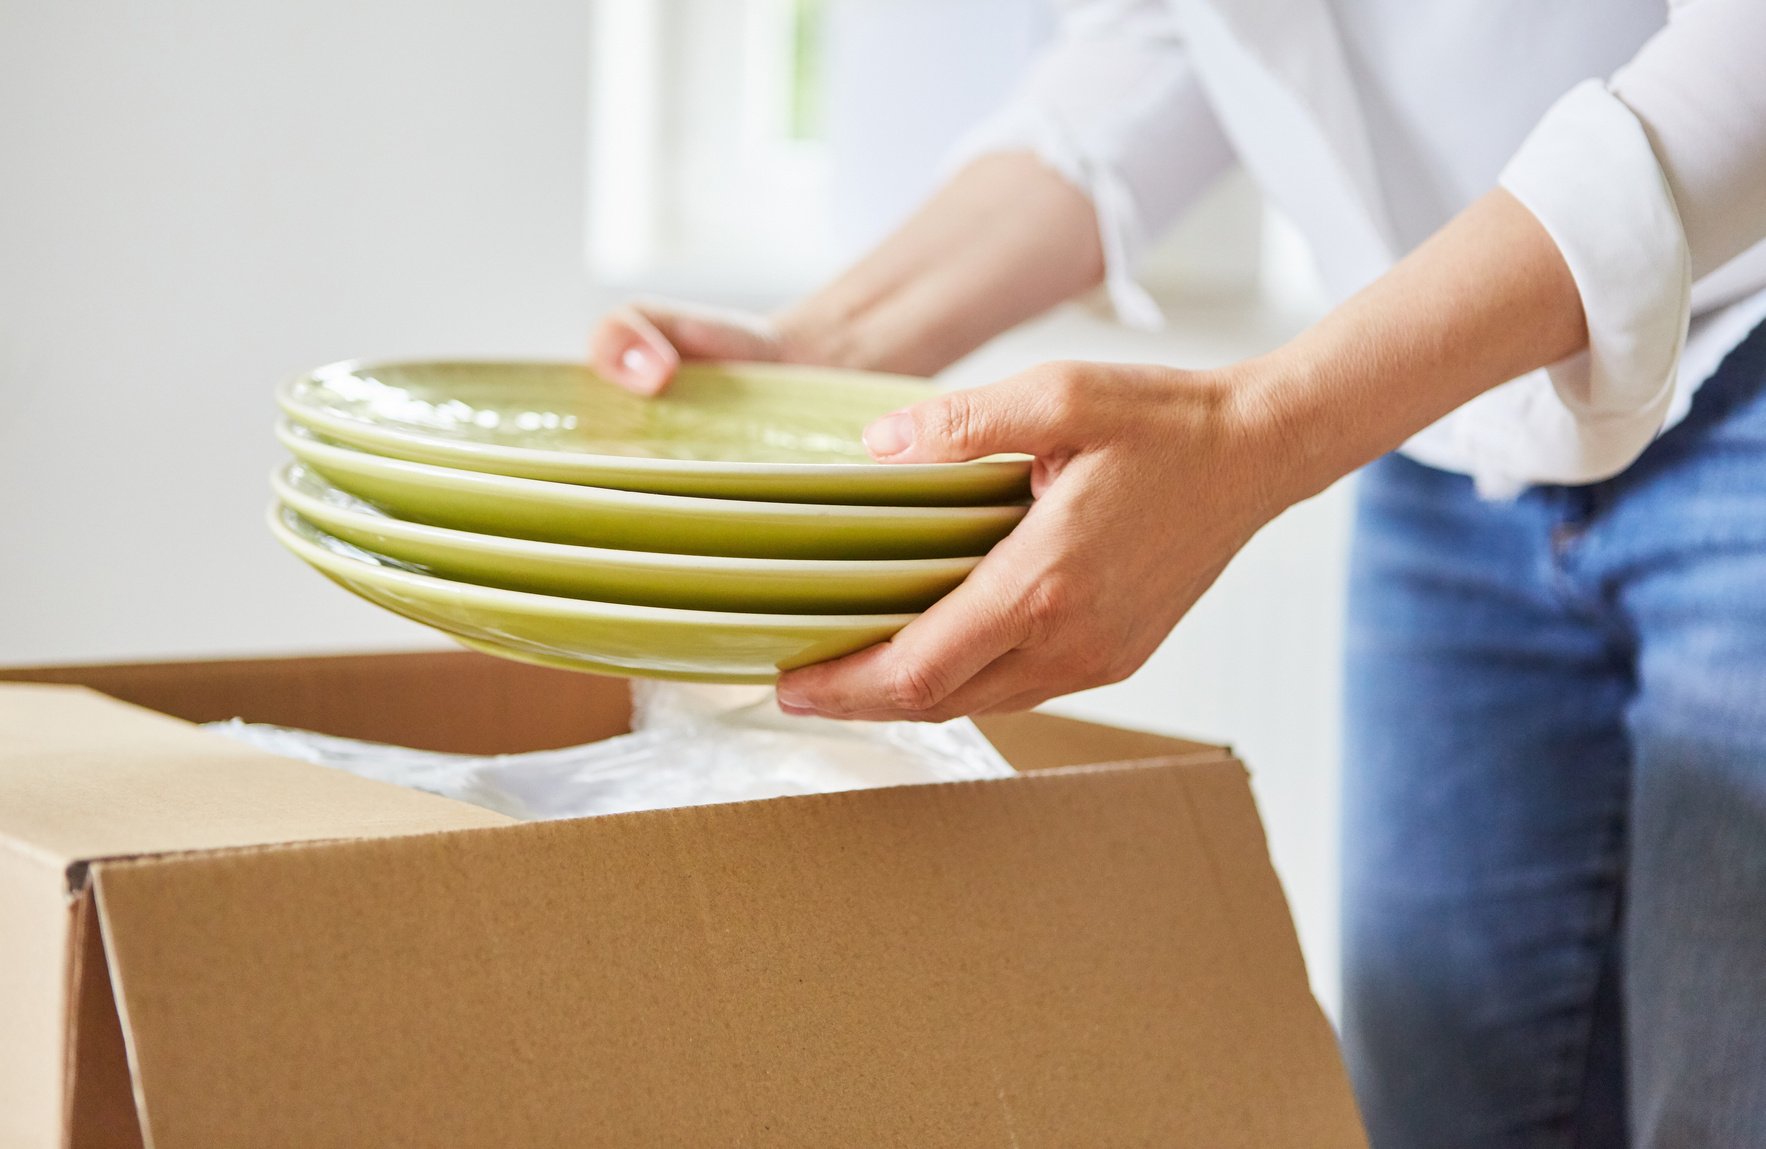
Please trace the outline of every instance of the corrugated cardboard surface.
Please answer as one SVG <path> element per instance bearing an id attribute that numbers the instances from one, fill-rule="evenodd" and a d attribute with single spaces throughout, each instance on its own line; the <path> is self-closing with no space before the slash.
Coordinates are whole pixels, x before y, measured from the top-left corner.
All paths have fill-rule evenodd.
<path id="1" fill-rule="evenodd" d="M 46 1147 L 58 1144 L 63 1074 L 61 1050 L 68 957 L 69 910 L 62 893 L 61 868 L 0 843 L 0 1146 Z"/>
<path id="2" fill-rule="evenodd" d="M 120 985 L 155 1149 L 232 1145 L 815 1146 L 1359 1146 L 1363 1143 L 1332 1037 L 1311 997 L 1241 767 L 1225 764 L 1046 772 L 994 782 L 829 795 L 408 838 L 253 850 L 103 864 L 95 871 L 111 964 Z"/>
<path id="3" fill-rule="evenodd" d="M 480 808 L 269 755 L 197 730 L 188 724 L 77 687 L 0 684 L 0 1147 L 59 1145 L 63 1111 L 72 937 L 77 920 L 68 907 L 68 867 L 85 859 L 276 842 L 397 835 L 509 824 L 509 818 Z M 106 992 L 85 1021 L 114 1025 Z M 117 1099 L 101 1090 L 89 1093 L 101 1112 Z M 103 1118 L 95 1127 L 102 1133 L 116 1124 Z M 117 1145 L 107 1134 L 89 1144 Z"/>
<path id="4" fill-rule="evenodd" d="M 63 864 L 89 858 L 313 839 L 395 835 L 445 829 L 508 824 L 510 818 L 470 805 L 282 758 L 203 732 L 183 722 L 76 687 L 0 684 L 0 845 Z"/>
<path id="5" fill-rule="evenodd" d="M 73 904 L 72 964 L 69 981 L 71 992 L 66 1030 L 66 1064 L 70 1088 L 65 1097 L 65 1149 L 138 1149 L 144 1144 L 124 1037 L 115 1003 L 96 907 L 96 896 L 90 889 L 82 891 Z"/>
<path id="6" fill-rule="evenodd" d="M 1203 761 L 1229 757 L 1229 752 L 1223 747 L 1150 733 L 1039 713 L 987 715 L 974 721 L 1005 758 L 1019 771 L 1160 758 Z"/>
<path id="7" fill-rule="evenodd" d="M 1157 756 L 1163 764 L 439 834 L 226 849 L 97 864 L 92 890 L 66 902 L 65 861 L 285 839 L 401 835 L 491 814 L 227 746 L 141 712 L 39 691 L 0 702 L 0 734 L 53 729 L 55 736 L 0 737 L 0 1146 L 48 1147 L 61 1141 L 63 1054 L 73 1070 L 68 1145 L 136 1145 L 135 1085 L 145 1101 L 157 1148 L 197 1145 L 1318 1145 L 1363 1145 L 1332 1038 L 1313 1002 L 1241 769 L 1217 748 L 1042 716 L 985 719 L 981 726 L 1021 770 Z M 585 741 L 626 729 L 626 684 L 453 653 L 428 654 L 3 671 L 6 678 L 80 682 L 199 721 L 234 716 L 450 751 L 497 752 Z M 251 777 L 211 806 L 179 777 Z M 111 986 L 119 984 L 140 1073 L 131 1083 Z M 313 791 L 312 776 L 366 789 Z"/>

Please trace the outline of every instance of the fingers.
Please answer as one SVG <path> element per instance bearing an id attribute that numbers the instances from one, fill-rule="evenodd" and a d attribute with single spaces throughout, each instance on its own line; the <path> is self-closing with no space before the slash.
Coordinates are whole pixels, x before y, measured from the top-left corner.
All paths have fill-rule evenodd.
<path id="1" fill-rule="evenodd" d="M 948 393 L 879 419 L 866 430 L 863 440 L 873 456 L 881 461 L 909 463 L 958 462 L 998 453 L 1013 452 L 1044 456 L 1058 455 L 1084 431 L 1076 425 L 1085 389 L 1074 368 L 1061 364 L 1050 364 L 988 386 Z"/>
<path id="2" fill-rule="evenodd" d="M 651 319 L 636 307 L 627 305 L 605 315 L 592 330 L 589 341 L 589 364 L 606 378 L 640 395 L 654 395 L 663 390 L 672 379 L 681 358 L 676 348 Z"/>
<path id="3" fill-rule="evenodd" d="M 896 721 L 941 722 L 962 716 L 995 711 L 1003 705 L 1005 700 L 1022 696 L 1027 684 L 1041 674 L 1036 658 L 1028 651 L 1012 651 L 1003 655 L 939 702 L 927 708 L 917 709 L 884 708 L 839 714 L 839 718 L 858 721 Z M 788 713 L 824 713 L 820 711 L 796 709 L 781 702 L 781 708 Z"/>
<path id="4" fill-rule="evenodd" d="M 598 373 L 641 395 L 656 395 L 671 382 L 682 359 L 775 360 L 781 352 L 778 337 L 766 320 L 754 316 L 662 302 L 626 304 L 603 317 L 590 334 L 589 363 Z"/>
<path id="5" fill-rule="evenodd" d="M 767 318 L 739 311 L 661 302 L 650 302 L 635 305 L 685 358 L 772 361 L 780 358 L 782 349 L 777 331 Z"/>
<path id="6" fill-rule="evenodd" d="M 1058 695 L 1120 682 L 1141 666 L 1260 524 L 1255 511 L 1233 503 L 1234 426 L 1220 418 L 1217 395 L 1168 368 L 1056 364 L 974 391 L 945 394 L 880 420 L 867 430 L 866 443 L 881 461 L 952 462 L 1000 452 L 1025 452 L 1035 457 L 1037 497 L 1026 516 L 961 585 L 888 641 L 853 656 L 782 675 L 777 692 L 783 709 L 838 718 L 944 720 L 961 714 L 1026 709 Z M 1219 498 L 1173 502 L 1157 492 L 1189 492 L 1219 478 Z"/>
<path id="7" fill-rule="evenodd" d="M 985 559 L 968 580 L 888 641 L 846 657 L 789 672 L 779 679 L 778 696 L 782 708 L 839 717 L 901 712 L 922 713 L 941 706 L 987 667 L 1033 637 L 1034 613 L 995 577 L 982 575 L 989 563 Z"/>
<path id="8" fill-rule="evenodd" d="M 1037 531 L 1050 511 L 1039 503 L 1016 531 L 990 553 L 964 583 L 888 641 L 845 658 L 787 673 L 778 684 L 779 704 L 787 710 L 839 717 L 939 719 L 994 704 L 1033 688 L 1034 660 L 1014 656 L 1037 643 L 1057 625 L 1061 599 L 1039 551 Z M 976 390 L 948 393 L 877 421 L 865 433 L 866 446 L 882 461 L 925 462 L 960 461 L 1006 451 L 1030 453 L 1041 461 L 1061 454 L 1065 443 L 1086 433 L 1073 419 L 1075 373 L 1058 364 Z"/>

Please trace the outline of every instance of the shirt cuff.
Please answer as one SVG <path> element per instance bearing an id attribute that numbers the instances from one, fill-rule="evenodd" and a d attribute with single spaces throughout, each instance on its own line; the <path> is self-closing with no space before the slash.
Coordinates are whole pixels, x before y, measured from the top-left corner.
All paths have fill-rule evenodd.
<path id="1" fill-rule="evenodd" d="M 1589 335 L 1587 351 L 1504 385 L 1448 417 L 1462 426 L 1441 428 L 1472 454 L 1480 489 L 1499 496 L 1533 483 L 1583 484 L 1605 479 L 1627 467 L 1659 433 L 1674 399 L 1678 363 L 1687 334 L 1691 294 L 1690 261 L 1682 226 L 1669 186 L 1640 121 L 1601 81 L 1588 81 L 1572 89 L 1548 111 L 1503 171 L 1499 183 L 1535 215 L 1559 249 L 1579 291 Z"/>

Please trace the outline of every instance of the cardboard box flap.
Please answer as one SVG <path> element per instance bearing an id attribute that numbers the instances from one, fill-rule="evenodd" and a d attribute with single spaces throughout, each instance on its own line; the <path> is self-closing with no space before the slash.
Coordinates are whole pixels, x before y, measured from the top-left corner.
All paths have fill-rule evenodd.
<path id="1" fill-rule="evenodd" d="M 61 1094 L 62 1003 L 67 975 L 69 912 L 60 869 L 0 843 L 0 1147 L 54 1145 Z"/>
<path id="2" fill-rule="evenodd" d="M 72 922 L 67 1004 L 64 1021 L 63 1149 L 132 1149 L 144 1145 L 133 1084 L 96 913 L 95 894 L 89 889 L 81 891 L 71 906 Z"/>
<path id="3" fill-rule="evenodd" d="M 189 724 L 76 687 L 0 684 L 0 844 L 57 866 L 94 858 L 300 840 L 383 836 L 507 824 L 510 818 L 459 802 L 268 754 L 202 731 Z"/>
<path id="4" fill-rule="evenodd" d="M 405 1144 L 417 1121 L 453 1146 L 1193 1145 L 1327 1148 L 1365 1145 L 1331 1032 L 1312 998 L 1241 766 L 1219 763 L 1044 772 L 989 782 L 886 789 L 407 838 L 104 862 L 93 869 L 108 957 L 154 1148 Z"/>
<path id="5" fill-rule="evenodd" d="M 1049 769 L 1077 765 L 1164 759 L 1191 762 L 1229 760 L 1232 752 L 1223 746 L 1037 712 L 1022 712 L 976 717 L 975 724 L 1017 771 Z"/>

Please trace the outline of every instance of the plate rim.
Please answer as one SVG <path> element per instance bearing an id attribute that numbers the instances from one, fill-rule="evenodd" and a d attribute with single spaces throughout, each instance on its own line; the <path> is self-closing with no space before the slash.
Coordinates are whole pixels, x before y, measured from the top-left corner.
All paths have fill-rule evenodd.
<path id="1" fill-rule="evenodd" d="M 419 432 L 390 428 L 372 421 L 341 417 L 297 400 L 295 390 L 327 373 L 348 373 L 376 367 L 450 366 L 570 366 L 592 371 L 587 365 L 563 360 L 450 358 L 446 359 L 395 359 L 359 358 L 338 361 L 285 378 L 276 388 L 276 403 L 285 416 L 320 433 L 438 450 L 485 460 L 525 460 L 554 467 L 661 473 L 710 478 L 849 478 L 858 474 L 902 476 L 899 480 L 881 480 L 880 485 L 961 472 L 1027 475 L 1033 460 L 1028 454 L 944 463 L 884 463 L 875 461 L 843 463 L 746 462 L 726 460 L 693 460 L 605 454 L 432 438 Z M 740 374 L 776 373 L 852 375 L 865 380 L 922 389 L 927 400 L 943 393 L 937 385 L 920 377 L 809 365 L 732 360 L 693 360 L 681 365 L 683 369 L 706 368 Z"/>
<path id="2" fill-rule="evenodd" d="M 1011 516 L 1014 523 L 1023 518 L 1031 502 L 948 506 L 912 504 L 900 505 L 795 502 L 712 497 L 629 490 L 475 471 L 378 455 L 368 450 L 330 442 L 308 427 L 285 418 L 278 421 L 274 434 L 282 445 L 299 458 L 303 449 L 322 454 L 333 453 L 368 461 L 358 466 L 411 480 L 428 480 L 432 486 L 475 486 L 483 490 L 551 499 L 562 505 L 609 506 L 687 513 L 778 515 L 808 521 L 831 517 L 901 521 L 973 520 L 991 523 Z"/>
<path id="3" fill-rule="evenodd" d="M 278 501 L 272 502 L 265 517 L 273 535 L 279 543 L 320 572 L 416 590 L 436 590 L 487 608 L 544 608 L 547 613 L 589 621 L 650 622 L 723 628 L 764 627 L 806 631 L 907 626 L 918 613 L 861 614 L 772 614 L 757 612 L 728 612 L 634 605 L 490 587 L 366 563 L 335 554 L 298 536 L 282 520 L 282 512 L 293 514 L 322 536 L 335 538 Z"/>
<path id="4" fill-rule="evenodd" d="M 413 539 L 480 547 L 488 554 L 536 558 L 579 559 L 624 568 L 664 568 L 685 573 L 705 571 L 762 575 L 769 573 L 792 574 L 918 575 L 969 573 L 985 555 L 884 559 L 828 559 L 715 555 L 642 551 L 503 536 L 405 520 L 385 511 L 375 514 L 321 503 L 326 514 L 347 519 L 364 531 L 381 531 Z M 316 481 L 349 495 L 297 458 L 278 465 L 270 474 L 270 486 L 277 500 L 311 522 L 315 516 L 298 504 L 320 502 L 294 485 L 288 474 L 298 468 Z"/>
<path id="5" fill-rule="evenodd" d="M 770 685 L 775 683 L 783 672 L 776 669 L 769 673 L 739 674 L 725 674 L 714 672 L 671 671 L 654 668 L 626 667 L 591 659 L 574 660 L 563 656 L 546 656 L 524 651 L 514 647 L 468 637 L 443 630 L 444 634 L 452 641 L 473 652 L 555 670 L 596 675 L 696 683 L 736 685 Z"/>

